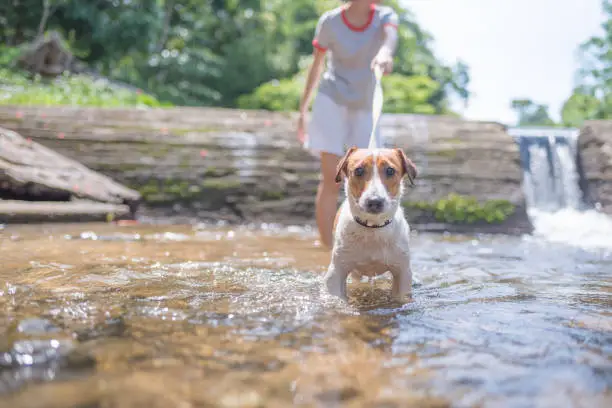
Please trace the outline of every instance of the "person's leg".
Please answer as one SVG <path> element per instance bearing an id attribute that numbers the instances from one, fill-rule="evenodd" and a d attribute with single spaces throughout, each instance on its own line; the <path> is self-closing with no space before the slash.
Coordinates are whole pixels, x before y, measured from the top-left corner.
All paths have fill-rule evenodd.
<path id="1" fill-rule="evenodd" d="M 336 168 L 341 157 L 331 153 L 321 152 L 321 175 L 316 197 L 316 220 L 322 244 L 329 248 L 333 246 L 333 225 L 337 209 L 338 195 L 340 185 L 335 182 Z"/>
<path id="2" fill-rule="evenodd" d="M 346 108 L 340 106 L 324 94 L 318 93 L 313 104 L 311 121 L 308 130 L 307 140 L 305 146 L 314 154 L 320 156 L 320 180 L 317 191 L 315 205 L 315 216 L 320 235 L 320 242 L 329 249 L 333 244 L 333 226 L 338 200 L 339 185 L 335 181 L 336 167 L 341 157 L 344 153 L 344 145 L 347 135 Z"/>

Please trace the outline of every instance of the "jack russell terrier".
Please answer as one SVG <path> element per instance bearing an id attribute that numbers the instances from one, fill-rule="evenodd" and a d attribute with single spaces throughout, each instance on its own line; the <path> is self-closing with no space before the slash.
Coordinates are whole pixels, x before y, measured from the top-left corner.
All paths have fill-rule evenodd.
<path id="1" fill-rule="evenodd" d="M 407 158 L 402 149 L 359 149 L 352 146 L 339 163 L 337 169 L 336 182 L 340 183 L 344 175 L 346 198 L 337 212 L 334 224 L 334 239 L 331 262 L 324 278 L 325 286 L 330 294 L 348 301 L 346 283 L 349 273 L 358 278 L 362 276 L 374 277 L 389 271 L 393 276 L 392 295 L 395 300 L 401 301 L 412 295 L 412 273 L 410 263 L 409 241 L 410 227 L 404 216 L 401 199 L 404 190 L 403 179 L 407 176 L 412 186 L 417 175 L 417 170 L 413 162 Z"/>

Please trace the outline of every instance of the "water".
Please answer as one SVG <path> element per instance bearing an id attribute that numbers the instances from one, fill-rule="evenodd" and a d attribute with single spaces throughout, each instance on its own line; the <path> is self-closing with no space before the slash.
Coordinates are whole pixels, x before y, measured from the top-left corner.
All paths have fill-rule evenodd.
<path id="1" fill-rule="evenodd" d="M 561 243 L 583 248 L 612 248 L 612 218 L 586 205 L 579 184 L 579 175 L 576 163 L 579 129 L 541 128 L 515 128 L 508 131 L 519 144 L 524 172 L 523 181 L 529 215 L 534 226 L 536 235 L 549 241 Z"/>
<path id="2" fill-rule="evenodd" d="M 539 237 L 413 235 L 413 269 L 422 283 L 414 288 L 413 301 L 403 305 L 389 301 L 390 280 L 386 276 L 372 283 L 350 283 L 351 302 L 346 306 L 320 292 L 319 280 L 329 260 L 329 253 L 317 247 L 315 234 L 307 228 L 180 226 L 120 226 L 99 225 L 7 226 L 0 233 L 0 405 L 10 407 L 133 407 L 174 407 L 209 406 L 232 407 L 342 406 L 355 407 L 612 407 L 612 250 L 595 246 L 587 248 L 555 242 Z"/>
<path id="3" fill-rule="evenodd" d="M 543 211 L 552 212 L 568 208 L 578 210 L 584 209 L 581 191 L 579 187 L 578 172 L 576 167 L 577 141 L 579 131 L 576 129 L 517 128 L 510 129 L 509 133 L 514 136 L 519 144 L 524 171 L 524 186 L 528 207 Z"/>
<path id="4" fill-rule="evenodd" d="M 228 407 L 346 406 L 351 407 L 612 407 L 612 219 L 583 205 L 575 163 L 575 131 L 521 130 L 517 136 L 525 169 L 525 189 L 535 233 L 524 237 L 413 234 L 413 269 L 418 279 L 412 302 L 397 304 L 389 300 L 390 280 L 387 275 L 370 283 L 350 282 L 348 306 L 320 292 L 320 279 L 329 261 L 329 253 L 318 246 L 314 232 L 309 227 L 247 226 L 231 229 L 220 226 L 119 226 L 111 224 L 0 227 L 0 406 L 15 407 L 169 407 L 215 406 Z"/>

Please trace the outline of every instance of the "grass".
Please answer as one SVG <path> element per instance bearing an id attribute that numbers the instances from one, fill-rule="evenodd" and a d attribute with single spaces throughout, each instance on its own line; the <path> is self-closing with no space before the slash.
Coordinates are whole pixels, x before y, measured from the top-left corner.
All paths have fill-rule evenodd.
<path id="1" fill-rule="evenodd" d="M 6 48 L 0 58 L 0 105 L 53 106 L 80 106 L 103 107 L 150 107 L 167 106 L 152 96 L 140 91 L 133 91 L 113 84 L 105 79 L 97 79 L 84 75 L 72 75 L 66 74 L 54 79 L 46 79 L 23 72 L 11 68 L 10 59 L 14 58 L 14 52 L 7 53 Z"/>

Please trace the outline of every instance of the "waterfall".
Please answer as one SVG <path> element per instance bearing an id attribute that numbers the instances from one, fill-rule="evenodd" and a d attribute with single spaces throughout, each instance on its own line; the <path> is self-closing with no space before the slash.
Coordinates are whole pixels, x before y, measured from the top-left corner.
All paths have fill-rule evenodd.
<path id="1" fill-rule="evenodd" d="M 612 249 L 612 218 L 589 207 L 585 204 L 582 191 L 579 185 L 579 174 L 577 166 L 577 142 L 579 133 L 579 129 L 549 128 L 519 128 L 509 128 L 509 133 L 519 145 L 522 166 L 524 173 L 523 183 L 529 214 L 535 229 L 535 236 L 549 241 L 561 243 L 588 249 Z"/>
<path id="2" fill-rule="evenodd" d="M 579 186 L 579 176 L 576 164 L 577 152 L 577 140 L 579 132 L 577 129 L 539 128 L 513 128 L 508 131 L 515 139 L 519 145 L 524 175 L 524 186 L 528 207 L 549 212 L 556 211 L 566 208 L 577 210 L 585 209 L 581 190 Z"/>

